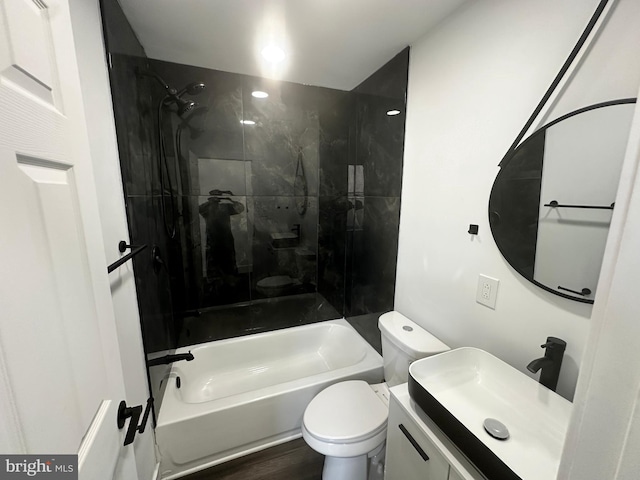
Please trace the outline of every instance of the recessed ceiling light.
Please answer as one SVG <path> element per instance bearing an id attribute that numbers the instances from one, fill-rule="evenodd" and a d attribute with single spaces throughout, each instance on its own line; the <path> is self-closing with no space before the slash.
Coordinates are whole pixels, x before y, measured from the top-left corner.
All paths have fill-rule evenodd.
<path id="1" fill-rule="evenodd" d="M 256 123 L 255 121 L 251 120 L 242 120 L 239 122 L 245 125 L 255 125 Z"/>
<path id="2" fill-rule="evenodd" d="M 268 61 L 272 63 L 277 63 L 283 61 L 285 57 L 285 53 L 283 49 L 274 45 L 270 45 L 262 49 L 261 53 L 264 58 Z"/>
<path id="3" fill-rule="evenodd" d="M 252 96 L 256 98 L 260 98 L 261 99 L 266 98 L 270 95 L 266 92 L 257 90 L 252 92 Z"/>
<path id="4" fill-rule="evenodd" d="M 394 109 L 386 112 L 387 115 L 390 116 L 395 116 L 401 113 L 400 110 Z"/>

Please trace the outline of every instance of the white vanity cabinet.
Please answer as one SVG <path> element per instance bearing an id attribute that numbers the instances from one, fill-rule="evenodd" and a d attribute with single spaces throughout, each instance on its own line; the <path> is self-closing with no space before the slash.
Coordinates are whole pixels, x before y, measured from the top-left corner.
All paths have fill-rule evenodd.
<path id="1" fill-rule="evenodd" d="M 449 465 L 445 459 L 436 449 L 423 432 L 420 431 L 417 425 L 398 405 L 391 402 L 388 422 L 385 471 L 385 480 L 448 480 Z"/>
<path id="2" fill-rule="evenodd" d="M 485 480 L 484 476 L 463 456 L 451 442 L 409 397 L 407 383 L 391 388 L 391 394 L 387 436 L 385 468 L 385 480 Z"/>

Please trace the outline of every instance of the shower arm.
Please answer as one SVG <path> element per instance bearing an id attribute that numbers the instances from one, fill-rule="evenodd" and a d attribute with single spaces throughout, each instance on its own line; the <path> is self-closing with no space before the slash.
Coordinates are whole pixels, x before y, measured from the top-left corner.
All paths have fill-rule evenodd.
<path id="1" fill-rule="evenodd" d="M 152 71 L 148 70 L 143 70 L 139 68 L 136 68 L 137 75 L 141 76 L 145 76 L 153 78 L 158 81 L 167 92 L 168 96 L 176 97 L 178 92 L 175 88 L 169 86 L 165 80 L 156 73 Z"/>

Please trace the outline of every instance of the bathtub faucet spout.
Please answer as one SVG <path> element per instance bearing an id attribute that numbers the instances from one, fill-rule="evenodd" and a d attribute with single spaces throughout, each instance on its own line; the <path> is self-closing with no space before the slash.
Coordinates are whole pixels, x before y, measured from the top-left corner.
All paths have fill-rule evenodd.
<path id="1" fill-rule="evenodd" d="M 187 352 L 189 353 L 168 355 L 149 360 L 147 362 L 147 366 L 151 367 L 152 366 L 170 364 L 177 361 L 183 360 L 190 361 L 194 360 L 194 356 L 191 352 Z"/>

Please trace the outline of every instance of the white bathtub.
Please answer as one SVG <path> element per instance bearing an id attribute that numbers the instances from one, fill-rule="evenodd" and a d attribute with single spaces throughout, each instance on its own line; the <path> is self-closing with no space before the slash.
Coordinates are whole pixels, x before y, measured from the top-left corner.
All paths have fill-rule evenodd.
<path id="1" fill-rule="evenodd" d="M 156 435 L 161 457 L 162 479 L 177 478 L 234 458 L 300 437 L 302 416 L 307 405 L 314 396 L 327 386 L 346 379 L 361 379 L 371 383 L 381 382 L 383 377 L 382 358 L 345 320 L 340 319 L 208 343 L 189 348 L 178 349 L 176 353 L 192 352 L 195 358 L 192 362 L 181 361 L 174 364 L 170 373 L 157 424 Z M 177 388 L 177 376 L 182 387 Z"/>

